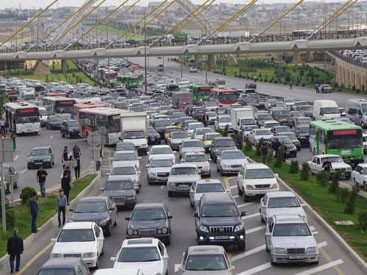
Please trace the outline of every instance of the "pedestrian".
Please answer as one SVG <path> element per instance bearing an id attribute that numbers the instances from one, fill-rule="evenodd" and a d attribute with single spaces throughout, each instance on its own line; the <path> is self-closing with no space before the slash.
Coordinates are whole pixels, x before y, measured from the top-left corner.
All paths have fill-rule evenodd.
<path id="1" fill-rule="evenodd" d="M 293 86 L 293 81 L 291 79 L 289 82 L 289 87 L 291 91 Z"/>
<path id="2" fill-rule="evenodd" d="M 65 166 L 64 162 L 65 162 L 69 160 L 69 158 L 68 147 L 66 146 L 64 146 L 64 148 L 61 161 L 62 161 L 63 165 L 64 168 Z"/>
<path id="3" fill-rule="evenodd" d="M 5 121 L 3 117 L 0 117 L 0 130 L 2 135 L 5 135 Z"/>
<path id="4" fill-rule="evenodd" d="M 209 118 L 207 113 L 206 111 L 203 117 L 203 121 L 204 127 L 207 127 L 208 125 Z"/>
<path id="5" fill-rule="evenodd" d="M 36 194 L 35 190 L 32 194 L 32 198 L 30 200 L 30 207 L 32 219 L 31 227 L 32 233 L 34 233 L 38 232 L 36 224 L 38 213 L 37 192 Z"/>
<path id="6" fill-rule="evenodd" d="M 315 87 L 316 93 L 319 93 L 319 84 L 317 83 L 316 82 Z"/>
<path id="7" fill-rule="evenodd" d="M 13 152 L 15 152 L 16 148 L 16 134 L 13 132 L 11 136 L 13 149 Z"/>
<path id="8" fill-rule="evenodd" d="M 275 139 L 272 144 L 273 153 L 273 157 L 276 157 L 278 153 L 279 148 L 281 145 L 280 140 L 279 142 L 278 138 L 275 138 Z"/>
<path id="9" fill-rule="evenodd" d="M 67 200 L 67 196 L 65 196 L 64 191 L 63 189 L 60 189 L 57 198 L 57 202 L 58 220 L 58 227 L 62 226 L 61 225 L 61 213 L 62 215 L 62 225 L 66 224 L 65 223 L 65 217 L 66 207 L 68 202 Z"/>
<path id="10" fill-rule="evenodd" d="M 261 149 L 262 159 L 262 163 L 267 165 L 268 161 L 268 157 L 269 149 L 267 143 L 262 143 Z"/>
<path id="11" fill-rule="evenodd" d="M 7 246 L 7 250 L 9 257 L 10 269 L 10 273 L 14 273 L 14 260 L 16 263 L 15 268 L 15 272 L 18 272 L 20 268 L 20 255 L 23 253 L 24 249 L 23 243 L 23 239 L 18 236 L 18 229 L 14 228 L 13 231 L 13 236 L 9 238 L 8 237 Z"/>
<path id="12" fill-rule="evenodd" d="M 63 176 L 61 180 L 61 187 L 67 199 L 67 203 L 69 206 L 69 195 L 71 188 L 71 177 L 69 172 L 68 171 L 64 171 Z"/>
<path id="13" fill-rule="evenodd" d="M 80 162 L 80 157 L 78 157 L 74 159 L 74 167 L 75 177 L 77 180 L 80 176 L 80 171 L 81 167 Z"/>
<path id="14" fill-rule="evenodd" d="M 40 188 L 41 196 L 43 198 L 45 198 L 46 194 L 45 188 L 46 182 L 46 178 L 48 175 L 48 174 L 44 169 L 42 165 L 41 165 L 38 170 L 37 173 L 37 180 L 39 184 Z"/>
<path id="15" fill-rule="evenodd" d="M 322 165 L 323 170 L 327 172 L 327 173 L 331 173 L 330 172 L 332 168 L 332 165 L 328 158 L 326 158 L 326 159 Z"/>
<path id="16" fill-rule="evenodd" d="M 239 150 L 242 150 L 243 144 L 243 135 L 241 131 L 238 131 L 237 134 L 236 138 L 237 142 L 237 146 Z"/>
<path id="17" fill-rule="evenodd" d="M 79 159 L 82 154 L 81 150 L 78 144 L 76 142 L 72 149 L 73 153 L 73 157 L 75 160 L 78 156 L 79 157 Z"/>

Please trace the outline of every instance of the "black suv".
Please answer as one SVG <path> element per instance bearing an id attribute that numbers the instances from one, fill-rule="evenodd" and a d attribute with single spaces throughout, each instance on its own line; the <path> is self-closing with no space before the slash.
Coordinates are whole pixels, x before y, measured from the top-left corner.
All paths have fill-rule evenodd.
<path id="1" fill-rule="evenodd" d="M 199 245 L 204 244 L 236 244 L 239 250 L 244 251 L 245 249 L 245 230 L 244 223 L 241 218 L 242 216 L 246 215 L 246 212 L 240 212 L 235 201 L 229 193 L 207 193 L 201 197 L 197 211 L 194 215 L 196 218 L 195 224 L 197 236 L 197 241 Z"/>
<path id="2" fill-rule="evenodd" d="M 75 137 L 79 138 L 79 125 L 77 121 L 75 120 L 66 120 L 68 121 L 63 121 L 60 127 L 60 132 L 62 137 L 72 138 Z"/>

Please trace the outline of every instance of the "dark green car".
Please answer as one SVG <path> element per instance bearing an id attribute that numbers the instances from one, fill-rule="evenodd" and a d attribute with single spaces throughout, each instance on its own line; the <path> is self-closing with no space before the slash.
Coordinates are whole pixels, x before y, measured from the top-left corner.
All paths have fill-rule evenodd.
<path id="1" fill-rule="evenodd" d="M 50 147 L 34 147 L 36 148 L 32 148 L 32 150 L 27 159 L 27 168 L 30 169 L 35 169 L 41 166 L 45 168 L 52 168 L 52 167 L 55 163 L 55 158 L 53 153 Z"/>

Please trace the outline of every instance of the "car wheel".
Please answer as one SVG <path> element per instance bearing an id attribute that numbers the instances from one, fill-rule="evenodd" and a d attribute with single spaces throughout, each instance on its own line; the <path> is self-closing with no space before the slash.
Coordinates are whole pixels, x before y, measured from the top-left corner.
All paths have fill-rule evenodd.
<path id="1" fill-rule="evenodd" d="M 173 192 L 172 191 L 168 191 L 168 197 L 173 197 Z"/>
<path id="2" fill-rule="evenodd" d="M 118 215 L 116 214 L 114 225 L 115 226 L 117 226 L 117 223 Z M 117 207 L 117 206 L 116 205 L 116 207 Z"/>
<path id="3" fill-rule="evenodd" d="M 244 240 L 242 242 L 241 240 L 238 244 L 238 250 L 241 251 L 245 251 L 246 244 Z"/>
<path id="4" fill-rule="evenodd" d="M 106 236 L 111 236 L 112 230 L 112 222 L 110 223 L 109 224 L 106 230 Z"/>
<path id="5" fill-rule="evenodd" d="M 65 136 L 63 132 L 61 130 L 61 137 L 64 138 Z"/>
<path id="6" fill-rule="evenodd" d="M 238 183 L 237 181 L 237 185 L 238 195 L 241 196 L 243 195 L 243 192 L 240 188 Z"/>
<path id="7" fill-rule="evenodd" d="M 18 189 L 18 186 L 16 182 L 13 186 L 14 189 Z"/>

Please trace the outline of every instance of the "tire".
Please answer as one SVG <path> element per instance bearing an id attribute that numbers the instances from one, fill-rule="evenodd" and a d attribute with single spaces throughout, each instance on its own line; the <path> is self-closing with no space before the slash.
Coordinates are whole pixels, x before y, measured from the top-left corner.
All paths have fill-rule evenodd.
<path id="1" fill-rule="evenodd" d="M 168 197 L 173 197 L 173 192 L 172 191 L 168 191 Z"/>
<path id="2" fill-rule="evenodd" d="M 243 192 L 240 188 L 238 183 L 237 181 L 237 185 L 238 195 L 241 196 L 243 195 Z"/>
<path id="3" fill-rule="evenodd" d="M 239 251 L 245 251 L 246 245 L 245 241 L 243 240 L 244 241 L 240 241 L 237 246 Z"/>
<path id="4" fill-rule="evenodd" d="M 112 223 L 109 223 L 109 224 L 106 230 L 106 236 L 111 236 L 112 230 Z"/>

